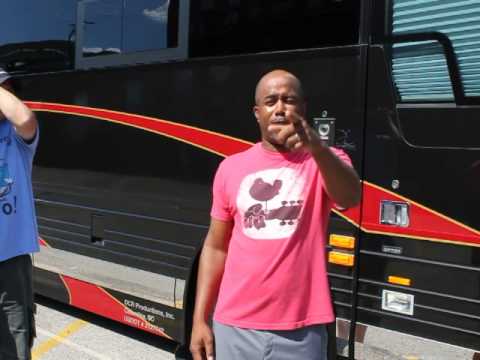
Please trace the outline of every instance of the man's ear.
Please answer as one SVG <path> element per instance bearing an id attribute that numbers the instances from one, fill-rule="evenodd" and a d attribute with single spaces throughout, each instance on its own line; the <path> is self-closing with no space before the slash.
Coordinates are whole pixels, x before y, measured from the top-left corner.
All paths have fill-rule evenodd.
<path id="1" fill-rule="evenodd" d="M 257 120 L 257 122 L 259 122 L 258 107 L 259 106 L 255 105 L 252 110 Z"/>

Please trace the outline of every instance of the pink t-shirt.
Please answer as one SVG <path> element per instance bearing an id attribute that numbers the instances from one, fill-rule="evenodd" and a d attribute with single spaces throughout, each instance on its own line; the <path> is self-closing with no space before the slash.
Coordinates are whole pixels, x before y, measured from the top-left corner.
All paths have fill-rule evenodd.
<path id="1" fill-rule="evenodd" d="M 224 272 L 214 315 L 214 321 L 242 328 L 272 330 L 288 330 L 315 324 L 327 323 L 334 320 L 326 269 L 326 231 L 332 202 L 323 188 L 323 179 L 312 156 L 307 152 L 280 153 L 264 149 L 260 142 L 246 151 L 229 157 L 220 164 L 215 177 L 213 188 L 213 203 L 211 213 L 213 218 L 225 221 L 234 221 Z M 331 148 L 345 163 L 351 164 L 350 159 L 343 151 Z"/>

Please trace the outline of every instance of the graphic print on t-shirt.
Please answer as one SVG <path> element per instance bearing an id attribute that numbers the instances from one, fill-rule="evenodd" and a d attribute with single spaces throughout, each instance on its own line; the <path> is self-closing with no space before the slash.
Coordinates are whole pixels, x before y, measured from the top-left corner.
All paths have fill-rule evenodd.
<path id="1" fill-rule="evenodd" d="M 268 240 L 284 238 L 290 236 L 296 229 L 302 208 L 305 184 L 305 180 L 295 171 L 289 168 L 281 168 L 261 171 L 247 176 L 243 179 L 240 185 L 237 197 L 237 207 L 242 217 L 242 228 L 245 235 L 251 238 L 261 240 Z"/>
<path id="2" fill-rule="evenodd" d="M 3 200 L 6 195 L 11 191 L 13 183 L 13 179 L 9 176 L 8 164 L 5 160 L 1 159 L 0 160 L 0 200 Z"/>

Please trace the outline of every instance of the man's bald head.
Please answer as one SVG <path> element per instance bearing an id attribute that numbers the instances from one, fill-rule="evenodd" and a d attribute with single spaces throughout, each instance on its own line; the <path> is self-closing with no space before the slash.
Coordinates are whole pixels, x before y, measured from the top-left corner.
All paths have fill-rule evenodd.
<path id="1" fill-rule="evenodd" d="M 290 151 L 278 137 L 278 129 L 287 127 L 294 123 L 299 117 L 304 119 L 306 112 L 306 105 L 301 84 L 297 77 L 285 70 L 274 70 L 264 75 L 258 82 L 255 93 L 255 104 L 253 111 L 259 125 L 262 137 L 262 142 L 266 148 L 275 149 L 281 151 Z"/>
<path id="2" fill-rule="evenodd" d="M 296 76 L 289 72 L 285 70 L 281 69 L 277 69 L 269 72 L 262 77 L 257 84 L 255 92 L 255 103 L 258 104 L 261 97 L 262 93 L 271 81 L 275 81 L 277 79 L 286 79 L 291 82 L 292 86 L 296 89 L 298 95 L 302 101 L 305 101 L 304 94 L 300 80 Z"/>

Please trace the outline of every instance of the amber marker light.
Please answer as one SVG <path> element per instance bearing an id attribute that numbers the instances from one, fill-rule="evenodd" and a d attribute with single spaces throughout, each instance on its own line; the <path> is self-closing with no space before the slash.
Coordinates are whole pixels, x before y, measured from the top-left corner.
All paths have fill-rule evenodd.
<path id="1" fill-rule="evenodd" d="M 400 277 L 396 276 L 388 276 L 388 282 L 394 284 L 406 286 L 410 286 L 411 284 L 411 279 L 407 278 Z"/>
<path id="2" fill-rule="evenodd" d="M 347 249 L 354 249 L 355 247 L 355 238 L 351 236 L 342 235 L 336 234 L 330 234 L 329 239 L 329 245 L 337 247 Z"/>
<path id="3" fill-rule="evenodd" d="M 353 254 L 335 251 L 330 251 L 328 257 L 329 264 L 330 263 L 345 266 L 352 267 L 354 264 L 354 256 Z"/>

